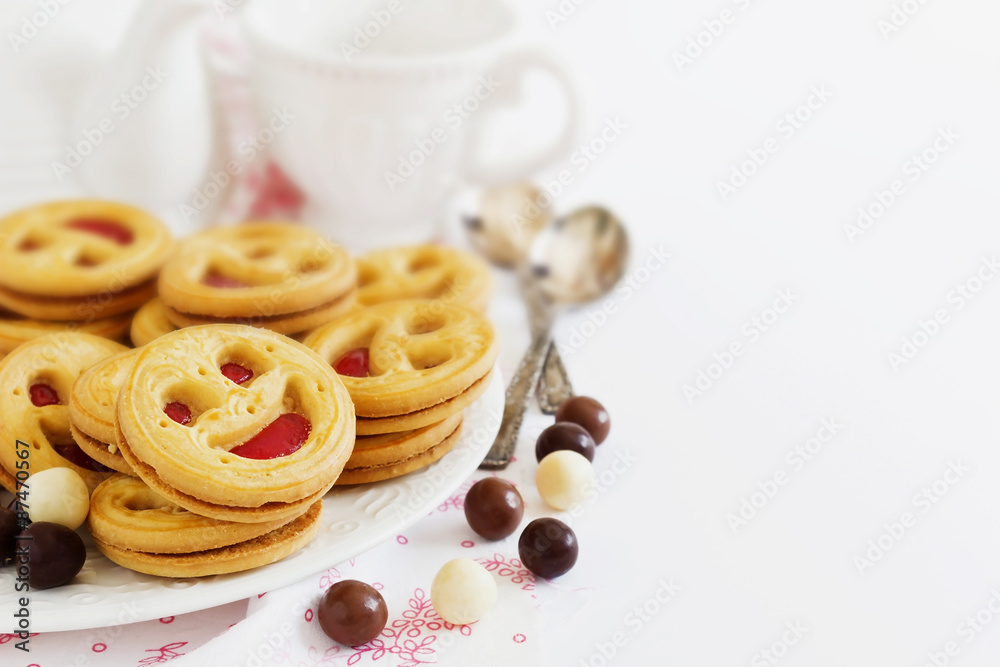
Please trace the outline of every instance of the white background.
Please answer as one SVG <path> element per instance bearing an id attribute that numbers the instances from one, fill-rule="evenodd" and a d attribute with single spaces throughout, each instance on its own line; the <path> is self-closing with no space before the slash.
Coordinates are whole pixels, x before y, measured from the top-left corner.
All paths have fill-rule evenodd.
<path id="1" fill-rule="evenodd" d="M 553 584 L 540 612 L 548 665 L 604 664 L 599 648 L 621 630 L 627 640 L 608 664 L 753 665 L 795 620 L 809 629 L 780 665 L 921 665 L 953 640 L 959 652 L 948 664 L 993 665 L 1000 656 L 1000 618 L 971 634 L 958 628 L 1000 589 L 1000 455 L 997 447 L 999 280 L 988 281 L 960 310 L 952 294 L 1000 250 L 997 197 L 999 6 L 985 0 L 930 0 L 887 38 L 877 25 L 894 11 L 889 1 L 618 2 L 589 0 L 553 27 L 545 14 L 559 3 L 518 1 L 529 37 L 549 44 L 575 72 L 586 103 L 585 135 L 596 137 L 607 120 L 620 117 L 629 129 L 582 173 L 566 158 L 575 182 L 555 203 L 560 212 L 591 201 L 608 205 L 627 223 L 633 239 L 633 272 L 658 247 L 672 254 L 667 267 L 656 272 L 599 327 L 588 328 L 586 308 L 566 315 L 556 337 L 568 344 L 574 332 L 591 332 L 581 348 L 564 356 L 579 391 L 602 399 L 613 415 L 612 437 L 595 458 L 599 473 L 609 471 L 618 451 L 637 459 L 575 523 L 582 549 L 578 566 Z M 20 139 L 19 98 L 37 92 L 27 88 L 4 90 L 0 112 L 0 171 L 4 209 L 51 195 L 44 159 L 11 161 L 12 147 Z M 492 312 L 505 338 L 503 365 L 510 372 L 527 340 L 518 311 L 507 297 Z M 727 202 L 716 185 L 772 136 L 781 147 Z M 783 470 L 790 480 L 736 533 L 726 520 L 763 482 Z M 897 178 L 906 190 L 871 228 L 851 242 L 844 229 Z M 941 308 L 949 318 L 911 360 L 894 370 L 888 357 Z M 745 350 L 702 395 L 690 402 L 682 390 L 735 341 Z M 825 417 L 845 427 L 796 473 L 785 454 L 814 435 Z M 855 559 L 906 511 L 916 522 L 863 574 Z M 736 17 L 682 72 L 673 59 L 726 8 Z M 916 182 L 903 172 L 905 163 L 928 147 L 945 127 L 959 137 Z M 775 124 L 806 101 L 815 86 L 833 94 L 790 139 Z M 795 295 L 794 305 L 752 343 L 744 325 L 771 305 L 780 289 Z M 959 460 L 969 471 L 925 512 L 913 500 Z M 630 615 L 671 578 L 682 590 L 638 629 Z M 537 416 L 530 421 L 520 453 L 531 457 L 531 436 L 548 422 Z M 501 295 L 513 293 L 509 278 L 501 277 Z M 528 503 L 541 503 L 525 479 Z"/>

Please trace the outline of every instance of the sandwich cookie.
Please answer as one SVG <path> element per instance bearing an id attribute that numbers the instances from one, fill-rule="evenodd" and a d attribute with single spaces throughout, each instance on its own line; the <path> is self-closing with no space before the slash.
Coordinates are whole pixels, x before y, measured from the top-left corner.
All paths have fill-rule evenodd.
<path id="1" fill-rule="evenodd" d="M 333 484 L 350 455 L 355 438 L 354 409 L 344 385 L 328 363 L 299 343 L 269 331 L 240 325 L 218 324 L 182 329 L 163 336 L 140 348 L 117 400 L 118 449 L 138 476 L 158 494 L 194 513 L 221 520 L 253 523 L 294 518 L 324 495 Z"/>
<path id="2" fill-rule="evenodd" d="M 323 501 L 316 501 L 299 516 L 292 519 L 257 523 L 233 523 L 196 515 L 168 501 L 154 492 L 139 479 L 124 475 L 115 475 L 97 487 L 92 496 L 87 523 L 96 545 L 103 555 L 123 567 L 148 574 L 169 577 L 195 577 L 238 572 L 275 562 L 301 549 L 316 535 Z"/>
<path id="3" fill-rule="evenodd" d="M 159 291 L 167 318 L 178 328 L 214 322 L 244 324 L 265 328 L 283 334 L 292 334 L 316 327 L 350 310 L 354 303 L 357 275 L 354 259 L 341 247 L 328 242 L 315 232 L 290 223 L 246 223 L 237 226 L 206 231 L 184 240 L 174 259 L 165 266 L 159 280 Z"/>
<path id="4" fill-rule="evenodd" d="M 72 386 L 69 403 L 70 431 L 78 446 L 89 456 L 103 465 L 119 472 L 135 475 L 132 468 L 117 449 L 116 404 L 118 393 L 138 354 L 138 350 L 128 350 L 100 361 L 83 372 Z"/>
<path id="5" fill-rule="evenodd" d="M 315 351 L 339 373 L 353 400 L 361 434 L 368 435 L 412 430 L 440 422 L 460 412 L 484 391 L 498 351 L 493 327 L 483 315 L 468 308 L 427 300 L 409 300 L 379 304 L 348 314 L 312 332 L 303 342 Z"/>
<path id="6" fill-rule="evenodd" d="M 71 436 L 68 404 L 74 382 L 89 367 L 112 355 L 128 350 L 123 345 L 89 334 L 68 332 L 47 335 L 23 344 L 0 362 L 0 464 L 12 476 L 25 469 L 32 474 L 54 467 L 68 467 L 78 473 L 91 491 L 112 471 L 85 454 Z M 18 445 L 18 441 L 28 446 Z"/>
<path id="7" fill-rule="evenodd" d="M 163 223 L 141 210 L 122 204 L 93 200 L 74 200 L 39 205 L 18 211 L 0 220 L 0 306 L 27 317 L 43 320 L 74 321 L 92 321 L 135 310 L 155 295 L 157 274 L 168 258 L 172 246 L 168 230 Z"/>

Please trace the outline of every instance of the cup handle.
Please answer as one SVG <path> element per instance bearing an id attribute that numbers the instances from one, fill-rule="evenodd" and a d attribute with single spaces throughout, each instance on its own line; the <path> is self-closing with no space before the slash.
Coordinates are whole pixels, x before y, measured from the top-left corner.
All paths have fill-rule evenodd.
<path id="1" fill-rule="evenodd" d="M 485 187 L 531 178 L 539 171 L 569 153 L 578 137 L 580 122 L 579 116 L 580 98 L 575 84 L 563 66 L 547 52 L 535 47 L 528 47 L 513 52 L 505 56 L 489 70 L 506 90 L 501 89 L 501 94 L 493 96 L 481 109 L 480 113 L 470 117 L 469 139 L 465 156 L 465 174 L 470 182 Z M 547 147 L 533 151 L 527 155 L 493 164 L 477 164 L 475 157 L 479 152 L 480 138 L 487 125 L 482 111 L 492 107 L 513 106 L 520 101 L 520 90 L 523 76 L 534 69 L 550 73 L 556 80 L 566 100 L 566 120 L 561 133 Z"/>

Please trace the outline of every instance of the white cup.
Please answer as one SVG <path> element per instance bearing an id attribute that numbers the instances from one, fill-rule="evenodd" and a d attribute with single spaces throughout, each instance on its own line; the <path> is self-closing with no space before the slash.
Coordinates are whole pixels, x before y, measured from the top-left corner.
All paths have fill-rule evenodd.
<path id="1" fill-rule="evenodd" d="M 323 233 L 356 250 L 431 240 L 441 227 L 450 197 L 463 185 L 483 186 L 528 178 L 569 152 L 576 137 L 578 99 L 573 83 L 561 66 L 540 49 L 516 45 L 516 19 L 502 0 L 333 0 L 315 1 L 256 0 L 243 15 L 245 31 L 254 57 L 253 84 L 262 123 L 283 108 L 293 117 L 275 138 L 271 147 L 276 161 L 307 194 L 309 203 L 303 217 Z M 549 133 L 544 146 L 520 155 L 484 163 L 490 128 L 487 119 L 497 111 L 517 107 L 525 75 L 538 70 L 550 74 L 564 99 L 565 116 L 560 130 Z"/>

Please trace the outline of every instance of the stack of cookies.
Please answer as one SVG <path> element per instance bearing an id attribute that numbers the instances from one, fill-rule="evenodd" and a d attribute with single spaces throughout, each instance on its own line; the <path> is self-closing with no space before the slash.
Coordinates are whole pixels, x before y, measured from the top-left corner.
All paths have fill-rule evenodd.
<path id="1" fill-rule="evenodd" d="M 79 380 L 73 396 L 81 396 L 80 415 L 101 395 L 102 379 L 123 375 L 114 410 L 117 454 L 138 479 L 119 474 L 103 483 L 93 494 L 88 524 L 98 548 L 109 559 L 131 569 L 166 576 L 197 576 L 242 570 L 282 558 L 304 546 L 317 532 L 323 496 L 332 487 L 350 454 L 354 440 L 354 413 L 350 398 L 336 373 L 322 360 L 300 344 L 273 332 L 239 325 L 223 324 L 186 328 L 163 336 L 127 356 L 114 357 Z"/>
<path id="2" fill-rule="evenodd" d="M 462 411 L 485 391 L 498 352 L 493 327 L 483 315 L 464 306 L 448 305 L 438 300 L 405 300 L 382 303 L 355 311 L 314 330 L 302 341 L 333 366 L 341 376 L 355 406 L 358 440 L 338 484 L 366 483 L 391 478 L 422 468 L 443 456 L 456 444 L 460 433 Z"/>
<path id="3" fill-rule="evenodd" d="M 78 330 L 118 340 L 128 331 L 132 313 L 155 295 L 157 275 L 172 251 L 171 235 L 160 221 L 141 210 L 122 204 L 92 200 L 74 200 L 35 206 L 13 213 L 0 221 L 0 336 L 0 353 L 7 353 L 25 341 L 61 330 Z"/>

